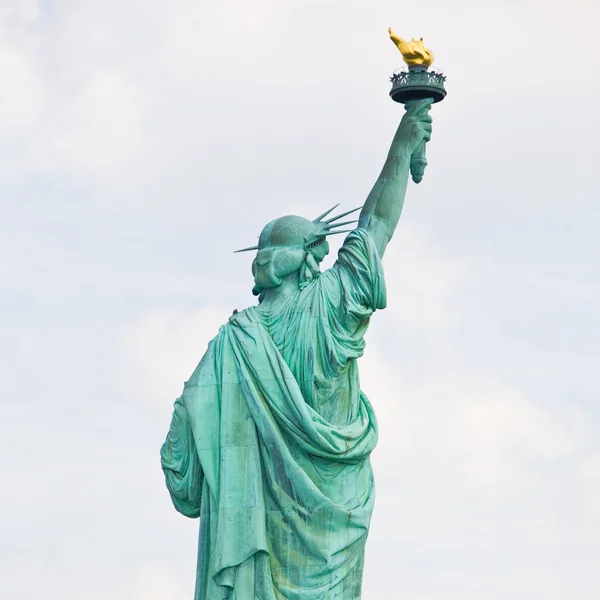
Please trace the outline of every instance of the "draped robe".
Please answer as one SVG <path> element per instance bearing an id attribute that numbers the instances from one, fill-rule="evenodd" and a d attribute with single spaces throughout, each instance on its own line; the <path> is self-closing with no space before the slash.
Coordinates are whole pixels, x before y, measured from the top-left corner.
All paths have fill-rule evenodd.
<path id="1" fill-rule="evenodd" d="M 195 600 L 356 600 L 360 598 L 365 544 L 374 500 L 373 476 L 369 456 L 377 441 L 377 426 L 372 406 L 360 389 L 357 360 L 364 352 L 364 336 L 372 312 L 385 307 L 386 297 L 382 266 L 374 243 L 366 231 L 358 229 L 348 235 L 332 267 L 269 310 L 254 306 L 232 316 L 210 343 L 205 354 L 176 401 L 170 430 L 161 451 L 161 460 L 171 498 L 177 511 L 191 518 L 201 517 Z"/>

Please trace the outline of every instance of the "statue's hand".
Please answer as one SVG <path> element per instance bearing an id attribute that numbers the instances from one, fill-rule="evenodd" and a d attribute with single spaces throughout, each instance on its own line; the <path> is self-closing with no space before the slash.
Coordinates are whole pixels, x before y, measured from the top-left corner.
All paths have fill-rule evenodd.
<path id="1" fill-rule="evenodd" d="M 409 158 L 419 146 L 422 141 L 429 141 L 432 130 L 432 119 L 429 113 L 432 103 L 432 99 L 424 99 L 416 102 L 409 107 L 402 119 L 397 134 L 400 138 L 401 145 L 404 149 Z"/>

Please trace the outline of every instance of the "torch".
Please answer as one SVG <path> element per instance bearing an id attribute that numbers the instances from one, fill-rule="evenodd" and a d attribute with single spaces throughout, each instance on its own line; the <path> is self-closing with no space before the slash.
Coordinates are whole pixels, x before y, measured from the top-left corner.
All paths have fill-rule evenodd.
<path id="1" fill-rule="evenodd" d="M 390 79 L 392 86 L 389 94 L 394 101 L 404 104 L 407 110 L 414 101 L 429 99 L 436 103 L 444 99 L 446 95 L 444 84 L 446 78 L 439 69 L 431 68 L 434 58 L 433 52 L 425 47 L 422 38 L 407 42 L 395 34 L 390 27 L 389 31 L 390 37 L 401 53 L 408 68 L 397 69 Z M 424 140 L 411 156 L 410 171 L 414 182 L 418 183 L 422 180 L 427 163 L 426 156 L 426 143 Z"/>

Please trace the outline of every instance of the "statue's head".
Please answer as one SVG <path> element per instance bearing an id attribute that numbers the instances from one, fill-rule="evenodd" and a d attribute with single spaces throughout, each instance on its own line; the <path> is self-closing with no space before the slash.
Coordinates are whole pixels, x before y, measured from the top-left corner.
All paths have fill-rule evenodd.
<path id="1" fill-rule="evenodd" d="M 329 245 L 325 237 L 326 233 L 320 223 L 315 223 L 302 217 L 290 215 L 276 219 L 267 224 L 260 234 L 257 254 L 252 264 L 255 285 L 253 289 L 253 294 L 258 295 L 265 289 L 279 286 L 283 278 L 293 273 L 299 272 L 300 287 L 305 287 L 319 272 L 319 264 L 329 252 Z"/>
<path id="2" fill-rule="evenodd" d="M 334 223 L 340 218 L 355 211 L 350 211 L 324 221 L 324 217 L 328 215 L 334 207 L 313 221 L 299 216 L 290 215 L 278 218 L 268 223 L 261 232 L 258 245 L 237 252 L 257 250 L 257 254 L 252 264 L 252 270 L 255 284 L 252 292 L 261 298 L 264 290 L 279 286 L 284 278 L 294 273 L 298 273 L 300 288 L 304 287 L 319 274 L 319 264 L 330 251 L 326 236 L 345 232 L 335 228 L 353 221 Z"/>

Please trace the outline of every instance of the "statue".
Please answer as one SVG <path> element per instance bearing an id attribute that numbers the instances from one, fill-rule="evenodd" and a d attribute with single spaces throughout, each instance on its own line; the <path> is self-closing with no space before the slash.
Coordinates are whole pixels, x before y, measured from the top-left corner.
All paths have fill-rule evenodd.
<path id="1" fill-rule="evenodd" d="M 341 232 L 339 219 L 353 211 L 330 217 L 333 208 L 313 220 L 289 215 L 270 221 L 260 234 L 258 245 L 242 251 L 257 251 L 251 266 L 258 305 L 234 313 L 213 340 L 176 401 L 170 429 L 161 451 L 161 461 L 174 507 L 185 516 L 201 519 L 195 600 L 360 600 L 365 546 L 374 500 L 374 481 L 369 457 L 377 442 L 377 426 L 373 408 L 360 388 L 357 362 L 365 348 L 364 336 L 373 312 L 386 307 L 386 291 L 381 260 L 401 215 L 408 179 L 411 156 L 431 136 L 430 99 L 412 102 L 401 120 L 380 175 L 362 207 L 355 229 L 350 230 L 332 267 L 321 273 L 319 266 L 329 250 L 327 236 Z"/>

